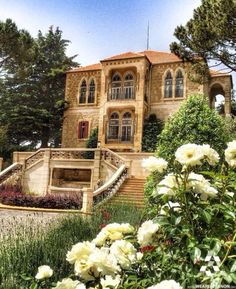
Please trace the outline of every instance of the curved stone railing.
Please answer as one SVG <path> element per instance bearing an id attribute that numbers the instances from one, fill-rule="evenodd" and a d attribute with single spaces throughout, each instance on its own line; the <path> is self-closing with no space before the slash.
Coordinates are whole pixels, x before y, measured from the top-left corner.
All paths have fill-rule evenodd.
<path id="1" fill-rule="evenodd" d="M 44 157 L 45 151 L 44 149 L 40 149 L 38 150 L 33 154 L 29 157 L 25 159 L 25 168 L 27 169 L 37 162 L 38 161 L 43 159 Z"/>
<path id="2" fill-rule="evenodd" d="M 109 149 L 106 148 L 101 150 L 101 160 L 105 161 L 109 163 L 117 168 L 121 167 L 121 166 L 126 164 L 127 160 L 122 157 L 116 153 L 112 151 Z"/>
<path id="3" fill-rule="evenodd" d="M 21 176 L 21 174 L 23 169 L 23 165 L 18 163 L 14 163 L 2 171 L 0 173 L 0 185 L 2 185 L 6 183 L 7 182 L 11 183 L 12 185 L 16 183 L 17 185 L 19 180 L 20 182 Z"/>
<path id="4" fill-rule="evenodd" d="M 95 191 L 93 193 L 93 206 L 94 206 L 102 202 L 103 200 L 108 199 L 115 195 L 118 190 L 123 183 L 126 178 L 127 178 L 128 174 L 128 169 L 125 165 L 121 165 L 121 166 L 113 175 L 109 181 Z"/>

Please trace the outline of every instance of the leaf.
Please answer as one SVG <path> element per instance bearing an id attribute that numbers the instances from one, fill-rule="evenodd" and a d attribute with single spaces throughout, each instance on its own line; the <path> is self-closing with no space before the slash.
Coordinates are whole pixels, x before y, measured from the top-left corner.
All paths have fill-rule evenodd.
<path id="1" fill-rule="evenodd" d="M 230 272 L 235 272 L 236 270 L 236 260 L 235 260 L 232 265 L 230 269 Z"/>
<path id="2" fill-rule="evenodd" d="M 201 254 L 201 250 L 198 248 L 196 247 L 195 246 L 191 252 L 191 258 L 194 264 L 195 264 L 200 260 Z"/>

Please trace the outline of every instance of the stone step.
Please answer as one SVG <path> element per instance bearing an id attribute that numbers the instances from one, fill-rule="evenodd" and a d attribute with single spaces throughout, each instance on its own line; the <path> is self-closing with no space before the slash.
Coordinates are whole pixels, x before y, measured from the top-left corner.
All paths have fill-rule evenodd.
<path id="1" fill-rule="evenodd" d="M 142 208 L 144 207 L 144 202 L 138 202 L 123 200 L 124 201 L 114 199 L 114 200 L 111 201 L 113 202 L 109 202 L 116 205 L 120 205 L 124 204 L 127 205 L 131 205 Z"/>
<path id="2" fill-rule="evenodd" d="M 134 196 L 132 197 L 139 196 L 144 196 L 144 193 L 143 192 L 129 191 L 121 190 L 116 194 L 118 195 L 123 194 L 121 195 Z"/>

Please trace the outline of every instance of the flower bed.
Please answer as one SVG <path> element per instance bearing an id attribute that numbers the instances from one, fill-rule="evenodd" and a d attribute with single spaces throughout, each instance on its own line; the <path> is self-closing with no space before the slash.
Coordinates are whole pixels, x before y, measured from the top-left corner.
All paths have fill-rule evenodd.
<path id="1" fill-rule="evenodd" d="M 82 193 L 78 194 L 79 193 L 74 193 L 57 195 L 51 194 L 43 196 L 38 196 L 30 194 L 23 194 L 19 188 L 6 187 L 1 189 L 0 196 L 0 202 L 3 204 L 8 205 L 28 207 L 42 208 L 59 209 L 82 209 Z"/>

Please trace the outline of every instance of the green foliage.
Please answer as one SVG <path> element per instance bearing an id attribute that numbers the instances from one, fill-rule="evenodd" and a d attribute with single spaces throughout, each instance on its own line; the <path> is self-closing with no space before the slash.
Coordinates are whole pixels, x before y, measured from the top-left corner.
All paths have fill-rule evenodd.
<path id="1" fill-rule="evenodd" d="M 62 38 L 62 31 L 58 28 L 54 29 L 50 27 L 47 33 L 43 35 L 40 30 L 36 39 L 31 39 L 30 46 L 30 53 L 27 53 L 27 57 L 22 53 L 20 62 L 13 52 L 8 55 L 7 61 L 2 62 L 2 70 L 4 73 L 0 83 L 0 98 L 1 102 L 0 113 L 0 124 L 7 127 L 7 132 L 8 142 L 17 147 L 26 145 L 35 148 L 40 142 L 42 147 L 47 147 L 49 142 L 51 146 L 59 147 L 60 143 L 62 122 L 62 118 L 65 104 L 64 99 L 65 71 L 69 68 L 78 64 L 73 61 L 73 57 L 66 57 L 66 51 L 69 41 Z M 9 20 L 0 24 L 0 33 L 5 30 L 4 26 L 10 26 L 14 33 L 20 36 L 23 32 L 17 29 L 16 25 Z M 14 46 L 14 39 L 9 38 L 9 47 Z M 4 46 L 2 52 L 0 48 L 0 58 L 4 58 Z M 5 45 L 0 37 L 0 47 Z"/>
<path id="2" fill-rule="evenodd" d="M 194 10 L 193 18 L 189 20 L 185 26 L 178 26 L 175 30 L 174 34 L 179 41 L 179 43 L 175 42 L 171 43 L 170 47 L 171 51 L 178 55 L 183 59 L 192 61 L 196 63 L 197 60 L 196 55 L 201 57 L 203 61 L 203 64 L 210 60 L 215 60 L 216 62 L 215 66 L 223 64 L 232 70 L 236 71 L 236 57 L 235 53 L 236 45 L 235 37 L 236 33 L 236 0 L 202 0 L 202 4 Z"/>
<path id="3" fill-rule="evenodd" d="M 224 126 L 224 120 L 217 113 L 217 112 L 209 108 L 207 101 L 200 95 L 196 95 L 188 98 L 186 102 L 183 103 L 180 108 L 167 122 L 161 134 L 160 134 L 157 146 L 157 154 L 167 160 L 172 162 L 174 158 L 174 153 L 178 147 L 186 143 L 208 144 L 222 154 L 227 142 L 229 138 Z"/>
<path id="4" fill-rule="evenodd" d="M 96 129 L 93 129 L 89 137 L 89 138 L 86 143 L 86 148 L 97 148 L 98 138 L 98 128 L 94 128 Z"/>
<path id="5" fill-rule="evenodd" d="M 118 207 L 108 206 L 104 206 L 102 210 L 95 211 L 93 216 L 81 217 L 81 215 L 76 215 L 61 217 L 57 221 L 49 219 L 46 223 L 47 218 L 45 217 L 44 221 L 38 219 L 38 215 L 31 218 L 30 216 L 20 222 L 18 217 L 11 221 L 9 220 L 9 228 L 11 228 L 11 234 L 0 235 L 0 289 L 24 289 L 28 288 L 30 282 L 37 272 L 37 268 L 43 264 L 48 264 L 54 271 L 52 280 L 56 281 L 70 274 L 71 272 L 71 266 L 66 260 L 67 251 L 71 249 L 72 245 L 85 240 L 92 240 L 100 230 L 103 224 L 115 222 L 128 222 L 134 225 L 138 224 L 142 217 L 142 212 L 131 206 L 124 206 Z"/>
<path id="6" fill-rule="evenodd" d="M 158 137 L 162 130 L 163 126 L 163 122 L 159 119 L 157 118 L 155 114 L 151 114 L 147 120 L 145 120 L 143 130 L 142 147 L 142 151 L 149 152 L 154 152 L 156 148 L 156 144 L 158 140 Z"/>
<path id="7" fill-rule="evenodd" d="M 230 136 L 230 140 L 235 140 L 236 138 L 236 117 L 234 116 L 226 116 L 225 119 L 225 128 L 228 132 Z"/>

